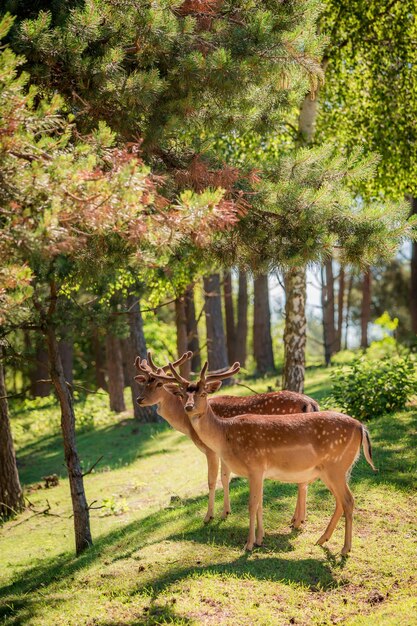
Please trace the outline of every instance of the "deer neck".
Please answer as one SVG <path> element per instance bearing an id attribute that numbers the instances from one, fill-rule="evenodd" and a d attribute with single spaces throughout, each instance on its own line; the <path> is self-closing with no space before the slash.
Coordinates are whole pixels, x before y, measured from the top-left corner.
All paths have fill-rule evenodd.
<path id="1" fill-rule="evenodd" d="M 224 446 L 225 438 L 222 422 L 214 413 L 209 404 L 207 402 L 206 410 L 201 413 L 189 417 L 192 426 L 203 443 L 216 453 L 220 454 Z"/>
<path id="2" fill-rule="evenodd" d="M 186 414 L 181 400 L 179 397 L 175 396 L 167 391 L 163 390 L 161 397 L 157 405 L 157 412 L 175 429 L 190 437 L 190 432 L 191 426 L 188 418 Z"/>

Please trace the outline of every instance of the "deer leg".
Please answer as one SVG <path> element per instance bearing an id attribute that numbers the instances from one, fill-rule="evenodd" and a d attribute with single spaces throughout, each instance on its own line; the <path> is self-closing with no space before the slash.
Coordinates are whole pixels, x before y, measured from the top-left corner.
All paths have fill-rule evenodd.
<path id="1" fill-rule="evenodd" d="M 306 499 L 307 495 L 308 483 L 299 483 L 298 486 L 298 492 L 296 508 L 293 516 L 291 521 L 294 528 L 299 528 L 306 519 Z"/>
<path id="2" fill-rule="evenodd" d="M 354 499 L 352 494 L 347 484 L 346 483 L 344 496 L 343 501 L 343 507 L 345 518 L 345 536 L 344 545 L 341 552 L 342 555 L 346 555 L 351 550 L 352 540 L 353 511 L 354 507 Z"/>
<path id="3" fill-rule="evenodd" d="M 345 502 L 346 489 L 348 489 L 345 476 L 341 477 L 333 476 L 331 479 L 328 474 L 320 476 L 320 477 L 335 497 L 336 503 L 336 507 L 333 515 L 325 531 L 316 543 L 321 545 L 330 539 L 339 520 L 345 508 L 344 502 Z M 350 532 L 351 530 L 351 523 L 352 517 L 350 517 Z M 346 546 L 346 536 L 345 538 L 345 548 Z"/>
<path id="4" fill-rule="evenodd" d="M 263 519 L 263 486 L 261 490 L 260 500 L 258 505 L 257 514 L 257 521 L 256 540 L 256 544 L 254 545 L 261 546 L 263 543 L 264 536 Z"/>
<path id="5" fill-rule="evenodd" d="M 222 515 L 222 519 L 226 519 L 231 512 L 230 495 L 229 489 L 230 477 L 231 472 L 227 465 L 221 459 L 221 480 L 223 488 L 224 496 L 224 502 Z"/>
<path id="6" fill-rule="evenodd" d="M 245 547 L 246 550 L 251 551 L 256 543 L 255 527 L 255 523 L 258 516 L 258 509 L 262 499 L 263 481 L 263 474 L 257 474 L 249 476 L 249 519 L 249 532 L 247 541 Z M 261 516 L 261 531 L 263 534 L 262 521 L 262 513 Z"/>
<path id="7" fill-rule="evenodd" d="M 218 474 L 219 466 L 219 457 L 215 453 L 210 450 L 206 452 L 207 463 L 208 467 L 208 481 L 209 495 L 208 510 L 206 515 L 204 519 L 204 523 L 208 523 L 214 516 L 214 510 L 215 492 Z"/>

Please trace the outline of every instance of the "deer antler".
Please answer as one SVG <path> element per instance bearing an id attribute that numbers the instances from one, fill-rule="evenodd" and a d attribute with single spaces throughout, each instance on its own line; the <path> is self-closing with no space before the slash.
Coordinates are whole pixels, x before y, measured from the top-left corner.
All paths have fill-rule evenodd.
<path id="1" fill-rule="evenodd" d="M 161 367 L 156 366 L 152 358 L 151 352 L 149 350 L 147 353 L 148 358 L 148 362 L 153 372 L 160 372 L 162 369 L 166 374 L 169 370 L 169 365 Z M 173 362 L 174 367 L 178 366 L 182 364 L 193 356 L 193 352 L 187 350 L 180 358 Z"/>
<path id="2" fill-rule="evenodd" d="M 216 380 L 222 380 L 230 377 L 236 373 L 240 370 L 240 362 L 235 362 L 230 368 L 225 371 L 216 372 L 212 372 L 206 375 L 205 376 L 205 371 L 204 367 L 200 375 L 200 379 L 205 382 Z M 205 368 L 207 368 L 207 361 L 205 364 Z"/>

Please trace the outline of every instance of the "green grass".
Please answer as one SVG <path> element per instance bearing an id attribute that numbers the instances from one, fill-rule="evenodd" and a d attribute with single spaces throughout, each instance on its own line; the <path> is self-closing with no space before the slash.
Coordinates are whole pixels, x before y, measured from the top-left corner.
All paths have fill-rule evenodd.
<path id="1" fill-rule="evenodd" d="M 94 547 L 78 558 L 74 557 L 68 483 L 65 476 L 56 407 L 46 399 L 36 409 L 21 411 L 13 420 L 21 475 L 32 508 L 2 526 L 0 540 L 0 623 L 40 625 L 202 624 L 241 625 L 331 624 L 392 626 L 417 624 L 417 577 L 415 565 L 417 544 L 416 449 L 417 413 L 414 408 L 369 422 L 378 474 L 374 474 L 362 458 L 354 468 L 351 483 L 356 500 L 353 552 L 347 559 L 340 556 L 344 524 L 339 525 L 326 550 L 315 545 L 333 510 L 332 497 L 319 481 L 310 486 L 308 500 L 309 519 L 301 532 L 288 527 L 296 500 L 296 486 L 267 481 L 265 485 L 265 546 L 248 555 L 243 550 L 248 525 L 246 480 L 233 479 L 231 489 L 233 513 L 227 521 L 220 521 L 222 493 L 219 488 L 216 500 L 217 519 L 207 527 L 201 522 L 207 506 L 205 460 L 189 440 L 163 425 L 139 425 L 127 414 L 115 417 L 107 411 L 105 396 L 96 396 L 86 405 L 78 404 L 78 414 L 93 410 L 96 428 L 78 434 L 78 447 L 86 469 L 102 454 L 104 459 L 85 479 L 87 498 L 103 508 L 91 510 Z M 309 370 L 306 391 L 321 401 L 328 393 L 328 369 Z M 57 473 L 62 477 L 58 486 L 49 490 L 37 488 L 43 475 Z M 274 380 L 248 381 L 250 387 L 263 392 Z M 250 393 L 241 386 L 232 392 Z M 33 514 L 47 508 L 49 513 Z"/>

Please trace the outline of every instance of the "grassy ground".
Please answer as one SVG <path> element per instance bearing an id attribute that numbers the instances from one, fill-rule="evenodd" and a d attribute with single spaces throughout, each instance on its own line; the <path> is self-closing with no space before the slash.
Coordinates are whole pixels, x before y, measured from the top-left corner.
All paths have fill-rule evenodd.
<path id="1" fill-rule="evenodd" d="M 340 523 L 326 550 L 315 545 L 333 510 L 333 499 L 319 481 L 310 487 L 308 501 L 309 518 L 302 532 L 288 527 L 296 500 L 296 486 L 267 481 L 265 491 L 265 546 L 248 555 L 243 552 L 248 523 L 247 510 L 248 487 L 245 480 L 233 479 L 231 487 L 233 514 L 224 523 L 219 517 L 207 527 L 202 522 L 207 503 L 206 492 L 205 460 L 188 439 L 163 425 L 138 426 L 127 414 L 115 417 L 108 414 L 105 397 L 96 396 L 77 411 L 86 422 L 77 442 L 86 469 L 102 454 L 103 458 L 95 471 L 85 478 L 88 498 L 102 508 L 92 510 L 92 528 L 95 546 L 78 559 L 73 556 L 73 536 L 68 487 L 63 463 L 56 407 L 47 400 L 19 415 L 14 421 L 21 477 L 32 508 L 0 528 L 0 624 L 59 625 L 178 624 L 273 625 L 290 624 L 403 625 L 417 624 L 417 575 L 415 567 L 417 542 L 416 453 L 417 412 L 414 408 L 369 422 L 378 472 L 374 475 L 362 458 L 354 469 L 351 482 L 356 499 L 353 551 L 349 558 L 340 557 L 344 525 Z M 307 392 L 320 400 L 328 393 L 328 371 L 317 369 L 308 374 Z M 38 488 L 45 474 L 59 473 L 61 484 L 48 490 Z M 256 390 L 265 390 L 271 380 L 248 382 Z M 215 503 L 220 515 L 222 494 L 219 488 Z M 235 393 L 249 393 L 248 389 L 238 387 Z M 88 419 L 95 414 L 95 430 Z"/>

